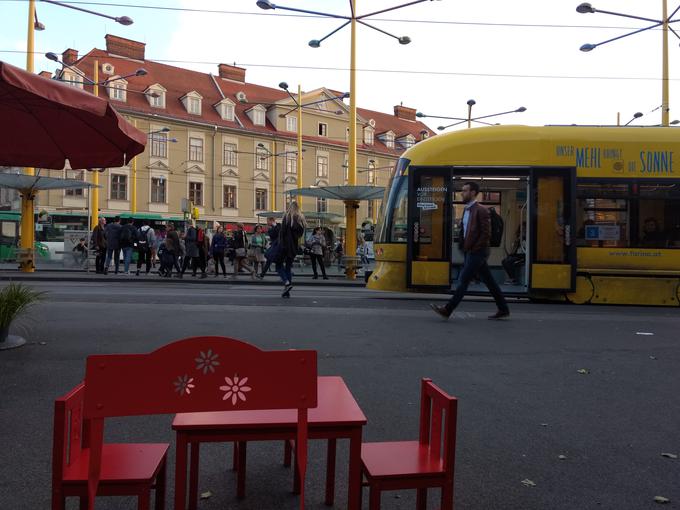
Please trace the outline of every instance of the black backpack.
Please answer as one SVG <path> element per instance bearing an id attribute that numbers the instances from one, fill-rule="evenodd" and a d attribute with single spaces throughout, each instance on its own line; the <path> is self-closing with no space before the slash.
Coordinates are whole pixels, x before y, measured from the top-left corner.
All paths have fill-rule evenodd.
<path id="1" fill-rule="evenodd" d="M 124 225 L 121 230 L 120 239 L 120 244 L 126 246 L 130 246 L 133 244 L 133 240 L 132 229 L 128 225 Z"/>
<path id="2" fill-rule="evenodd" d="M 496 212 L 494 207 L 489 208 L 491 228 L 490 239 L 490 247 L 497 247 L 501 246 L 504 230 L 504 222 L 501 216 Z"/>
<path id="3" fill-rule="evenodd" d="M 151 229 L 147 229 L 146 232 L 144 231 L 140 228 L 137 233 L 137 244 L 138 248 L 143 249 L 145 249 L 149 247 L 148 237 L 149 231 Z"/>

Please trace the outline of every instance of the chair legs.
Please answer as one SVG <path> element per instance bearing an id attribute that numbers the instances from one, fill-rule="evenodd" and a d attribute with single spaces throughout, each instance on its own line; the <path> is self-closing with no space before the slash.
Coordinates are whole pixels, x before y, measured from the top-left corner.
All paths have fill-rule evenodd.
<path id="1" fill-rule="evenodd" d="M 286 468 L 291 466 L 292 452 L 292 446 L 290 441 L 285 439 L 284 444 L 284 460 L 283 464 Z"/>
<path id="2" fill-rule="evenodd" d="M 189 510 L 196 510 L 197 506 L 198 496 L 199 472 L 200 456 L 200 443 L 196 442 L 191 443 L 190 454 L 190 464 L 189 495 Z"/>
<path id="3" fill-rule="evenodd" d="M 417 489 L 416 506 L 417 510 L 426 510 L 427 506 L 427 488 Z M 440 510 L 444 510 L 443 508 Z"/>
<path id="4" fill-rule="evenodd" d="M 442 487 L 441 492 L 441 510 L 454 510 L 454 490 L 453 483 L 447 483 Z"/>
<path id="5" fill-rule="evenodd" d="M 246 469 L 247 449 L 247 441 L 238 441 L 238 457 L 237 480 L 237 498 L 242 500 L 245 496 Z"/>
<path id="6" fill-rule="evenodd" d="M 150 510 L 150 500 L 151 492 L 149 488 L 138 495 L 138 510 Z"/>
<path id="7" fill-rule="evenodd" d="M 378 488 L 374 486 L 370 486 L 369 497 L 369 510 L 380 510 L 381 496 L 381 492 Z"/>
<path id="8" fill-rule="evenodd" d="M 165 510 L 166 486 L 166 470 L 167 472 L 166 463 L 166 459 L 164 458 L 162 466 L 158 473 L 156 477 L 155 494 L 155 510 Z"/>

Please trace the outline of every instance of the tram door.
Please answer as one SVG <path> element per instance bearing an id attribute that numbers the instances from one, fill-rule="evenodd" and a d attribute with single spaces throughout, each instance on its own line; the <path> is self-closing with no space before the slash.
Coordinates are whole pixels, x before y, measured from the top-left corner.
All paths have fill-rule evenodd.
<path id="1" fill-rule="evenodd" d="M 409 172 L 407 267 L 407 281 L 409 287 L 430 288 L 450 288 L 451 236 L 451 190 L 452 182 L 450 169 L 440 168 L 424 168 L 410 167 Z"/>
<path id="2" fill-rule="evenodd" d="M 573 291 L 575 287 L 576 271 L 576 249 L 573 241 L 575 234 L 575 169 L 534 169 L 531 173 L 531 200 L 530 204 L 531 218 L 531 228 L 530 288 L 537 290 L 562 290 Z"/>

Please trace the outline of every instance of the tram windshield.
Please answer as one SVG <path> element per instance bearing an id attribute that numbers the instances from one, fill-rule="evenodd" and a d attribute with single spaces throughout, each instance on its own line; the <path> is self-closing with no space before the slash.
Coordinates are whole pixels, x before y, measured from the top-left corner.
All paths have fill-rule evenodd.
<path id="1" fill-rule="evenodd" d="M 386 195 L 384 199 L 380 216 L 381 221 L 377 228 L 376 239 L 376 243 L 406 243 L 407 239 L 408 203 L 408 176 L 404 174 L 411 161 L 405 158 L 400 158 L 397 163 L 389 184 L 386 190 Z"/>

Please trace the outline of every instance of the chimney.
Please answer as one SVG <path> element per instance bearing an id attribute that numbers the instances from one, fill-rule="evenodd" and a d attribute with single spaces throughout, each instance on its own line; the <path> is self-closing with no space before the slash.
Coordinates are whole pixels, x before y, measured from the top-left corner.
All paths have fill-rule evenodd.
<path id="1" fill-rule="evenodd" d="M 416 121 L 416 109 L 405 107 L 402 105 L 394 105 L 394 115 L 399 118 L 412 121 Z"/>
<path id="2" fill-rule="evenodd" d="M 245 83 L 245 79 L 246 69 L 230 65 L 224 64 L 219 64 L 218 67 L 219 76 L 222 78 L 242 83 Z"/>
<path id="3" fill-rule="evenodd" d="M 138 60 L 145 60 L 145 43 L 143 43 L 113 35 L 108 34 L 105 36 L 106 42 L 106 48 L 107 52 L 116 55 Z"/>
<path id="4" fill-rule="evenodd" d="M 78 51 L 73 49 L 69 48 L 62 53 L 62 60 L 65 64 L 69 65 L 73 65 L 78 59 Z"/>
<path id="5" fill-rule="evenodd" d="M 48 79 L 51 79 L 52 77 L 52 73 L 48 71 L 41 71 L 39 74 L 39 75 Z"/>

